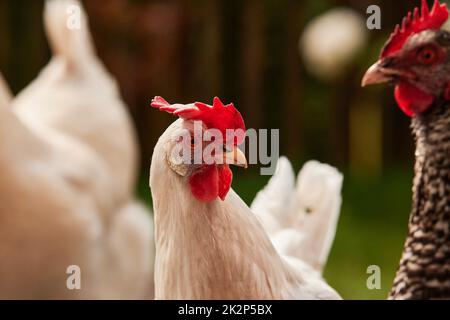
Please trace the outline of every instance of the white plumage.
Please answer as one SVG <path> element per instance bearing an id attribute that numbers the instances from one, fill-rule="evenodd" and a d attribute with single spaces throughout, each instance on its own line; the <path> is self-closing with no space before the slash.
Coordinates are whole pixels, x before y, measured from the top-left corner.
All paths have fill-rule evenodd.
<path id="1" fill-rule="evenodd" d="M 277 209 L 292 197 L 283 195 L 296 192 L 293 187 L 293 174 L 279 175 L 285 168 L 282 159 L 278 171 L 266 190 L 258 196 L 253 208 L 261 210 L 262 223 L 236 193 L 231 189 L 224 201 L 218 199 L 208 202 L 197 201 L 193 196 L 186 178 L 177 174 L 168 162 L 168 156 L 176 144 L 173 138 L 179 136 L 190 126 L 189 121 L 180 120 L 174 122 L 159 139 L 154 151 L 150 172 L 150 185 L 154 202 L 156 250 L 155 275 L 155 298 L 160 299 L 340 299 L 339 295 L 323 280 L 319 272 L 308 264 L 315 261 L 323 261 L 321 255 L 329 249 L 324 240 L 320 245 L 320 250 L 311 254 L 319 257 L 306 262 L 299 259 L 309 255 L 305 252 L 296 252 L 290 256 L 276 249 L 270 239 L 265 227 L 275 234 L 283 231 L 289 215 L 282 219 L 279 218 Z M 335 230 L 328 225 L 336 225 L 338 202 L 335 207 L 330 207 L 333 220 L 331 224 L 325 221 L 324 230 L 317 228 L 308 233 L 296 225 L 298 219 L 294 219 L 295 236 L 301 234 L 306 238 L 310 237 L 319 240 L 333 238 L 322 235 Z M 314 245 L 291 238 L 298 245 L 294 249 L 315 250 Z M 310 183 L 317 183 L 316 178 L 322 179 L 320 169 L 319 174 L 311 177 Z M 333 170 L 331 179 L 340 180 Z M 322 205 L 315 204 L 314 209 L 322 210 Z M 304 224 L 305 228 L 316 224 L 312 222 Z M 339 196 L 340 188 L 332 190 Z M 266 203 L 271 210 L 263 211 Z M 281 195 L 281 200 L 276 199 L 275 193 Z M 306 198 L 301 204 L 310 204 Z M 300 181 L 300 194 L 304 190 Z M 303 182 L 308 182 L 308 174 Z M 296 203 L 295 196 L 291 202 Z"/>
<path id="2" fill-rule="evenodd" d="M 286 255 L 293 256 L 307 263 L 320 272 L 326 263 L 331 246 L 333 242 L 339 216 L 341 203 L 341 192 L 343 177 L 336 169 L 328 165 L 313 161 L 307 162 L 299 173 L 296 182 L 292 166 L 287 158 L 282 157 L 278 160 L 276 172 L 265 188 L 258 193 L 251 206 L 251 210 L 258 214 L 264 227 L 268 232 L 277 250 Z"/>
<path id="3" fill-rule="evenodd" d="M 116 198 L 124 201 L 133 193 L 135 184 L 137 164 L 137 146 L 135 134 L 130 117 L 126 111 L 126 107 L 120 96 L 119 90 L 115 81 L 106 70 L 95 54 L 86 15 L 80 3 L 76 0 L 50 0 L 45 3 L 44 20 L 47 34 L 53 53 L 52 59 L 35 80 L 19 94 L 13 102 L 13 107 L 21 118 L 28 122 L 36 122 L 68 135 L 83 142 L 95 152 L 105 161 L 113 179 L 113 183 L 109 186 L 109 191 L 115 194 Z M 80 18 L 80 29 L 72 29 L 68 27 L 69 18 Z M 78 8 L 79 15 L 73 17 L 69 15 L 67 8 Z"/>
<path id="4" fill-rule="evenodd" d="M 153 279 L 153 226 L 148 210 L 134 200 L 132 192 L 135 183 L 136 165 L 136 143 L 131 123 L 113 80 L 105 71 L 91 50 L 88 34 L 87 24 L 83 23 L 81 30 L 68 31 L 64 23 L 68 4 L 80 5 L 75 1 L 49 1 L 46 5 L 47 29 L 56 55 L 37 79 L 9 104 L 9 91 L 0 89 L 0 133 L 5 141 L 0 146 L 0 193 L 2 197 L 0 204 L 0 256 L 2 260 L 0 268 L 0 298 L 39 299 L 106 299 L 150 298 Z M 66 270 L 71 264 L 81 267 L 81 290 L 69 290 L 66 285 L 67 277 Z"/>

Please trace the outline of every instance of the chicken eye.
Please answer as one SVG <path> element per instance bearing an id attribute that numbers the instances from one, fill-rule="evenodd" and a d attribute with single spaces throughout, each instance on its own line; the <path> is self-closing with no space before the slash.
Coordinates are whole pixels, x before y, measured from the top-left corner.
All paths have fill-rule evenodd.
<path id="1" fill-rule="evenodd" d="M 424 48 L 419 52 L 418 59 L 419 63 L 424 64 L 428 64 L 433 63 L 436 59 L 437 55 L 435 50 L 431 48 Z"/>

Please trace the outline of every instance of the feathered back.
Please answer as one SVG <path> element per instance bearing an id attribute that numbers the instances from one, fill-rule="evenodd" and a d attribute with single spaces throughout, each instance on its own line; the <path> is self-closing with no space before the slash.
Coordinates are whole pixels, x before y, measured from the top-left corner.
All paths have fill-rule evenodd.
<path id="1" fill-rule="evenodd" d="M 88 24 L 88 18 L 80 2 L 73 0 L 47 0 L 44 13 L 47 35 L 53 51 L 53 57 L 36 79 L 16 96 L 13 102 L 13 108 L 22 120 L 44 127 L 48 127 L 73 138 L 90 147 L 109 167 L 112 181 L 110 192 L 125 198 L 132 194 L 136 178 L 138 160 L 136 134 L 126 106 L 122 100 L 115 80 L 108 72 L 100 60 L 95 54 Z"/>
<path id="2" fill-rule="evenodd" d="M 286 157 L 280 157 L 275 174 L 270 180 L 268 184 L 256 197 L 251 207 L 252 211 L 259 215 L 264 226 L 268 231 L 275 246 L 281 254 L 295 257 L 307 263 L 317 270 L 322 271 L 328 257 L 335 235 L 341 204 L 341 192 L 343 177 L 336 169 L 328 165 L 313 161 L 307 162 L 299 173 L 295 187 L 293 182 L 295 178 L 290 162 Z"/>

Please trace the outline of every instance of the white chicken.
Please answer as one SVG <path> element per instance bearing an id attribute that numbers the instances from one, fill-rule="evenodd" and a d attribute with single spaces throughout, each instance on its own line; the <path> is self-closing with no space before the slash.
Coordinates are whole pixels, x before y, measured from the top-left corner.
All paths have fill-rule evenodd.
<path id="1" fill-rule="evenodd" d="M 218 98 L 214 99 L 213 106 L 197 103 L 186 105 L 177 104 L 171 105 L 158 96 L 152 102 L 152 106 L 180 117 L 162 135 L 155 146 L 150 171 L 150 184 L 154 205 L 156 250 L 155 273 L 155 299 L 340 299 L 339 295 L 323 280 L 319 272 L 310 263 L 320 266 L 329 248 L 333 235 L 340 203 L 336 200 L 327 215 L 333 221 L 322 226 L 324 230 L 313 229 L 309 231 L 298 228 L 304 235 L 320 240 L 316 248 L 306 236 L 305 244 L 297 249 L 318 251 L 303 255 L 296 252 L 289 256 L 275 248 L 259 219 L 231 188 L 232 174 L 228 166 L 232 164 L 246 166 L 245 156 L 237 147 L 243 140 L 242 136 L 237 135 L 233 145 L 225 144 L 214 149 L 214 163 L 209 162 L 193 163 L 180 160 L 180 152 L 187 140 L 179 137 L 190 136 L 190 150 L 196 151 L 200 142 L 205 149 L 213 142 L 198 141 L 194 131 L 194 121 L 201 121 L 204 133 L 210 129 L 217 129 L 223 134 L 228 130 L 246 129 L 242 117 L 232 104 L 224 106 Z M 336 194 L 331 197 L 339 200 L 341 176 L 334 170 L 328 179 L 335 180 L 335 189 L 328 189 Z M 267 189 L 255 201 L 254 208 L 261 207 L 263 202 L 269 203 L 274 192 Z M 291 189 L 294 180 L 292 175 L 292 183 L 276 175 L 268 186 L 285 185 Z M 288 219 L 279 219 L 274 211 L 273 221 L 278 221 L 279 227 L 273 228 L 272 233 L 283 228 Z M 280 203 L 291 202 L 289 197 L 280 199 Z M 324 175 L 319 179 L 329 184 Z M 303 223 L 305 228 L 316 223 Z M 260 216 L 270 215 L 269 210 Z M 266 221 L 267 230 L 272 227 Z M 308 257 L 305 261 L 300 260 L 303 256 Z M 300 188 L 299 196 L 305 191 Z M 301 243 L 294 238 L 294 244 Z M 313 259 L 308 256 L 319 256 Z"/>
<path id="2" fill-rule="evenodd" d="M 49 0 L 45 3 L 44 20 L 47 34 L 54 56 L 37 78 L 17 96 L 13 102 L 13 107 L 21 118 L 27 122 L 35 122 L 52 128 L 85 143 L 105 161 L 114 179 L 109 188 L 110 192 L 115 194 L 115 199 L 125 201 L 134 191 L 137 166 L 137 148 L 136 137 L 130 117 L 126 111 L 126 107 L 120 96 L 115 80 L 111 77 L 95 54 L 86 15 L 81 4 L 76 0 Z"/>
<path id="3" fill-rule="evenodd" d="M 13 100 L 4 81 L 0 78 L 0 132 L 5 140 L 0 147 L 0 299 L 117 299 L 150 298 L 153 284 L 153 263 L 154 253 L 153 224 L 148 210 L 134 200 L 131 193 L 135 168 L 135 144 L 132 127 L 112 81 L 95 62 L 85 66 L 81 56 L 73 55 L 71 61 L 57 55 L 35 82 L 18 97 Z M 66 273 L 73 264 L 79 267 L 81 289 L 67 286 L 70 274 Z M 68 32 L 64 35 L 68 50 L 78 50 L 79 46 L 69 41 L 73 35 Z M 47 2 L 47 15 L 65 2 Z M 58 10 L 61 19 L 65 10 Z M 88 30 L 82 28 L 83 35 Z"/>
<path id="4" fill-rule="evenodd" d="M 4 90 L 0 90 L 0 132 L 5 139 L 0 148 L 0 193 L 2 197 L 0 204 L 0 299 L 61 299 L 144 298 L 152 286 L 153 254 L 153 235 L 152 222 L 146 209 L 131 199 L 119 206 L 113 195 L 108 192 L 111 181 L 110 172 L 98 155 L 89 147 L 69 136 L 39 124 L 23 122 L 6 102 L 9 98 Z M 66 270 L 72 264 L 81 268 L 81 290 L 70 290 L 66 285 Z"/>

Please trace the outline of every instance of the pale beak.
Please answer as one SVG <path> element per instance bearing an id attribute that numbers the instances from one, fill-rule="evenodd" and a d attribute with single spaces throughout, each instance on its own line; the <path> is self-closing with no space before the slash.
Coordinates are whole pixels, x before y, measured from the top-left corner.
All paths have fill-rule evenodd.
<path id="1" fill-rule="evenodd" d="M 231 165 L 234 165 L 246 168 L 248 167 L 247 160 L 244 154 L 238 147 L 234 147 L 232 151 L 223 154 L 224 163 Z"/>
<path id="2" fill-rule="evenodd" d="M 361 86 L 364 87 L 368 85 L 375 84 L 384 83 L 389 81 L 393 79 L 392 74 L 389 73 L 390 69 L 386 69 L 382 67 L 382 61 L 378 61 L 369 68 L 362 79 Z"/>
<path id="3" fill-rule="evenodd" d="M 385 58 L 378 61 L 369 68 L 365 74 L 363 78 L 361 83 L 362 87 L 373 84 L 378 84 L 396 80 L 412 81 L 416 79 L 416 76 L 414 72 L 410 71 L 406 68 L 397 68 L 396 66 L 398 61 L 392 58 Z"/>

